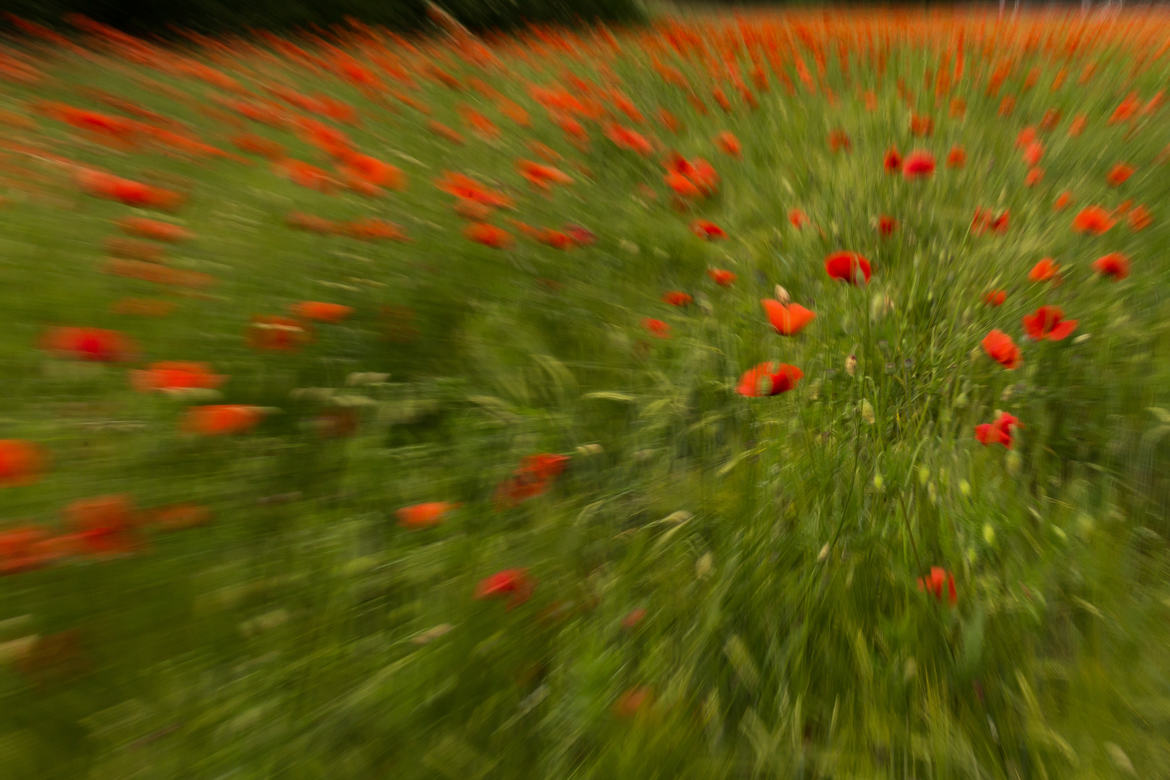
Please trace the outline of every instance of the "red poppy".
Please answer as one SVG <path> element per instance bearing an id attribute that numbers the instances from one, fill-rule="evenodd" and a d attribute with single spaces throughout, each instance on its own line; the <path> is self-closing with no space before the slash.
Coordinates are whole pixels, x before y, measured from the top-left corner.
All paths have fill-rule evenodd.
<path id="1" fill-rule="evenodd" d="M 929 152 L 923 151 L 914 151 L 907 155 L 903 164 L 903 175 L 908 179 L 929 177 L 935 171 L 935 159 Z"/>
<path id="2" fill-rule="evenodd" d="M 184 389 L 196 388 L 203 389 L 212 389 L 219 386 L 224 380 L 223 376 L 213 374 L 206 363 L 179 361 L 154 362 L 147 370 L 131 372 L 132 385 L 138 390 L 144 392 L 159 390 Z"/>
<path id="3" fill-rule="evenodd" d="M 193 234 L 181 226 L 166 222 L 142 217 L 127 217 L 118 221 L 118 226 L 127 233 L 159 241 L 176 242 L 187 240 L 191 238 Z"/>
<path id="4" fill-rule="evenodd" d="M 985 303 L 996 308 L 1005 302 L 1007 295 L 1006 291 L 1002 289 L 994 289 L 985 294 L 984 299 Z"/>
<path id="5" fill-rule="evenodd" d="M 736 274 L 728 270 L 722 269 L 709 269 L 707 273 L 710 278 L 718 285 L 726 287 L 732 285 L 736 279 Z"/>
<path id="6" fill-rule="evenodd" d="M 1042 143 L 1038 141 L 1033 141 L 1026 146 L 1022 154 L 1023 161 L 1030 167 L 1035 167 L 1043 157 L 1044 151 L 1044 147 Z"/>
<path id="7" fill-rule="evenodd" d="M 116 331 L 92 328 L 59 327 L 50 330 L 43 339 L 44 348 L 61 356 L 80 360 L 98 362 L 121 362 L 129 359 L 134 348 L 131 342 L 124 336 Z"/>
<path id="8" fill-rule="evenodd" d="M 81 188 L 91 195 L 119 201 L 127 205 L 168 209 L 176 208 L 184 199 L 179 193 L 123 178 L 104 172 L 88 169 L 84 169 L 78 173 L 77 180 Z"/>
<path id="9" fill-rule="evenodd" d="M 342 223 L 336 227 L 342 234 L 358 240 L 369 241 L 378 241 L 382 240 L 395 241 L 408 241 L 406 234 L 400 226 L 387 220 L 374 217 L 366 217 L 346 223 Z"/>
<path id="10" fill-rule="evenodd" d="M 529 160 L 519 160 L 518 167 L 525 179 L 538 189 L 547 190 L 550 184 L 569 184 L 574 180 L 562 171 L 554 167 Z"/>
<path id="11" fill-rule="evenodd" d="M 1029 272 L 1028 277 L 1031 282 L 1060 281 L 1060 266 L 1054 262 L 1052 258 L 1043 258 L 1035 264 Z"/>
<path id="12" fill-rule="evenodd" d="M 352 307 L 334 303 L 314 301 L 305 301 L 292 305 L 293 314 L 300 319 L 328 323 L 337 323 L 349 317 L 353 311 Z"/>
<path id="13" fill-rule="evenodd" d="M 1080 233 L 1091 233 L 1095 235 L 1100 235 L 1112 228 L 1115 222 L 1109 212 L 1100 206 L 1087 206 L 1076 215 L 1073 222 L 1073 231 Z"/>
<path id="14" fill-rule="evenodd" d="M 832 253 L 826 258 L 825 265 L 826 271 L 831 278 L 847 282 L 851 284 L 868 283 L 871 277 L 871 266 L 869 260 L 858 253 L 843 250 Z"/>
<path id="15" fill-rule="evenodd" d="M 1118 187 L 1130 178 L 1136 170 L 1133 167 L 1123 163 L 1119 163 L 1112 168 L 1107 175 L 1107 182 L 1114 187 Z"/>
<path id="16" fill-rule="evenodd" d="M 647 610 L 643 608 L 635 608 L 625 615 L 621 622 L 622 627 L 628 630 L 631 630 L 641 623 L 647 614 Z"/>
<path id="17" fill-rule="evenodd" d="M 29 485 L 37 481 L 43 469 L 44 455 L 38 446 L 23 440 L 0 440 L 0 487 Z"/>
<path id="18" fill-rule="evenodd" d="M 719 149 L 730 156 L 737 157 L 741 156 L 741 144 L 737 137 L 729 131 L 723 131 L 716 136 L 715 142 Z"/>
<path id="19" fill-rule="evenodd" d="M 1033 187 L 1045 178 L 1043 169 L 1037 168 L 1032 168 L 1027 173 L 1025 179 L 1025 186 L 1029 188 Z"/>
<path id="20" fill-rule="evenodd" d="M 944 597 L 944 585 L 946 590 L 946 599 L 952 607 L 958 602 L 954 576 L 941 567 L 932 567 L 929 576 L 918 578 L 917 583 L 919 591 L 929 591 L 940 603 Z"/>
<path id="21" fill-rule="evenodd" d="M 886 153 L 883 161 L 883 165 L 887 173 L 897 173 L 901 169 L 902 163 L 902 158 L 899 152 L 895 147 L 891 147 Z"/>
<path id="22" fill-rule="evenodd" d="M 487 223 L 472 223 L 465 228 L 464 235 L 471 240 L 489 247 L 497 249 L 505 249 L 511 247 L 513 243 L 512 235 L 498 227 Z"/>
<path id="23" fill-rule="evenodd" d="M 1009 449 L 1012 447 L 1013 440 L 1011 431 L 1012 427 L 1021 427 L 1017 417 L 1003 411 L 993 423 L 985 423 L 976 426 L 975 433 L 976 439 L 985 446 L 995 443 L 999 443 Z"/>
<path id="24" fill-rule="evenodd" d="M 442 178 L 436 182 L 436 186 L 441 190 L 461 199 L 474 201 L 492 208 L 508 208 L 512 203 L 510 198 L 484 185 L 470 177 L 459 173 L 445 172 Z"/>
<path id="25" fill-rule="evenodd" d="M 946 161 L 947 166 L 953 168 L 961 168 L 965 165 L 966 159 L 966 153 L 964 147 L 955 145 L 949 150 Z"/>
<path id="26" fill-rule="evenodd" d="M 805 328 L 816 317 L 815 313 L 796 303 L 785 304 L 773 299 L 762 299 L 761 303 L 772 326 L 782 335 L 795 335 Z"/>
<path id="27" fill-rule="evenodd" d="M 138 521 L 129 497 L 122 495 L 112 495 L 74 501 L 64 509 L 67 522 L 75 532 L 71 539 L 77 546 L 78 552 L 101 556 L 134 551 L 140 546 L 140 540 L 135 530 Z"/>
<path id="28" fill-rule="evenodd" d="M 1032 314 L 1021 318 L 1024 328 L 1029 338 L 1036 341 L 1045 339 L 1057 341 L 1067 338 L 1076 328 L 1078 320 L 1063 320 L 1063 310 L 1054 306 L 1041 306 Z"/>
<path id="29" fill-rule="evenodd" d="M 1092 267 L 1095 272 L 1103 276 L 1110 276 L 1115 282 L 1125 278 L 1129 275 L 1130 264 L 1128 259 L 1124 254 L 1114 252 L 1103 256 L 1099 258 L 1092 263 Z"/>
<path id="30" fill-rule="evenodd" d="M 199 405 L 188 409 L 183 425 L 183 430 L 205 436 L 233 435 L 250 431 L 259 423 L 263 416 L 262 407 L 232 404 Z"/>
<path id="31" fill-rule="evenodd" d="M 439 501 L 437 502 L 428 502 L 400 508 L 395 513 L 400 525 L 407 528 L 415 529 L 432 527 L 438 525 L 449 512 L 459 507 L 459 504 L 448 502 Z"/>
<path id="32" fill-rule="evenodd" d="M 254 316 L 249 327 L 248 338 L 250 345 L 256 349 L 279 351 L 289 351 L 297 349 L 312 340 L 312 334 L 306 325 L 299 320 L 281 316 Z"/>
<path id="33" fill-rule="evenodd" d="M 641 325 L 652 335 L 658 338 L 665 339 L 670 338 L 670 325 L 662 320 L 651 318 L 644 318 Z"/>
<path id="34" fill-rule="evenodd" d="M 615 702 L 613 706 L 613 711 L 616 716 L 624 718 L 634 717 L 651 699 L 651 690 L 646 686 L 638 686 L 624 691 Z"/>
<path id="35" fill-rule="evenodd" d="M 706 220 L 698 220 L 691 224 L 691 229 L 693 233 L 702 238 L 709 240 L 721 240 L 727 238 L 727 234 L 724 230 L 714 223 Z"/>
<path id="36" fill-rule="evenodd" d="M 40 568 L 51 562 L 56 555 L 54 541 L 44 529 L 33 526 L 9 528 L 0 532 L 0 575 L 14 574 Z"/>
<path id="37" fill-rule="evenodd" d="M 513 568 L 500 571 L 480 581 L 475 589 L 475 599 L 481 599 L 509 597 L 508 604 L 509 609 L 524 603 L 530 598 L 534 588 L 534 584 L 526 569 L 520 568 Z"/>
<path id="38" fill-rule="evenodd" d="M 890 216 L 883 215 L 878 218 L 878 231 L 883 236 L 890 236 L 895 230 L 897 226 L 897 220 Z"/>
<path id="39" fill-rule="evenodd" d="M 553 480 L 563 472 L 569 460 L 567 456 L 544 453 L 525 457 L 512 476 L 498 486 L 496 497 L 497 505 L 501 507 L 512 506 L 520 502 L 545 492 Z"/>
<path id="40" fill-rule="evenodd" d="M 749 397 L 759 397 L 776 395 L 793 389 L 803 376 L 803 372 L 796 366 L 766 362 L 757 365 L 744 373 L 741 377 L 737 386 L 737 392 L 741 395 Z"/>
<path id="41" fill-rule="evenodd" d="M 808 216 L 801 209 L 791 209 L 788 216 L 790 222 L 795 228 L 800 229 L 810 221 Z"/>
<path id="42" fill-rule="evenodd" d="M 934 126 L 933 120 L 930 116 L 911 115 L 910 124 L 910 131 L 912 135 L 919 136 L 928 136 L 932 134 Z"/>
<path id="43" fill-rule="evenodd" d="M 829 132 L 828 141 L 831 152 L 836 152 L 840 150 L 850 151 L 852 146 L 850 137 L 846 134 L 844 130 L 839 129 L 835 129 Z"/>
<path id="44" fill-rule="evenodd" d="M 1072 194 L 1068 191 L 1062 191 L 1054 202 L 1053 207 L 1055 211 L 1061 211 L 1070 205 L 1072 201 Z"/>
<path id="45" fill-rule="evenodd" d="M 1152 224 L 1152 218 L 1149 212 L 1143 205 L 1139 205 L 1130 212 L 1128 216 L 1128 221 L 1132 230 L 1136 231 L 1140 231 Z"/>
<path id="46" fill-rule="evenodd" d="M 1022 360 L 1021 351 L 1008 334 L 996 329 L 989 332 L 982 341 L 982 347 L 988 355 L 1009 370 L 1013 370 L 1018 367 Z"/>
<path id="47" fill-rule="evenodd" d="M 679 307 L 686 306 L 693 302 L 693 297 L 685 292 L 679 291 L 669 291 L 663 295 L 663 301 L 671 305 Z"/>

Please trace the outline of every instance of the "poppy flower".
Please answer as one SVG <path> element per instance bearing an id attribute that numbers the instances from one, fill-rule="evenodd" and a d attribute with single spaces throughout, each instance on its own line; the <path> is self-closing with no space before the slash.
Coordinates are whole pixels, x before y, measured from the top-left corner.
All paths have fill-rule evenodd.
<path id="1" fill-rule="evenodd" d="M 50 562 L 54 556 L 52 540 L 44 529 L 33 526 L 12 527 L 0 532 L 0 575 L 14 574 L 41 568 Z"/>
<path id="2" fill-rule="evenodd" d="M 955 145 L 949 151 L 946 160 L 947 166 L 953 168 L 961 168 L 965 165 L 966 159 L 966 153 L 964 147 Z"/>
<path id="3" fill-rule="evenodd" d="M 744 373 L 741 377 L 737 386 L 737 393 L 747 397 L 759 397 L 776 395 L 793 389 L 803 376 L 803 372 L 796 366 L 766 362 L 757 365 Z"/>
<path id="4" fill-rule="evenodd" d="M 723 269 L 709 269 L 707 272 L 709 277 L 718 285 L 726 287 L 732 285 L 736 279 L 736 273 Z"/>
<path id="5" fill-rule="evenodd" d="M 1117 187 L 1121 185 L 1131 177 L 1135 171 L 1133 167 L 1123 163 L 1119 163 L 1112 168 L 1107 175 L 1106 179 L 1110 186 Z"/>
<path id="6" fill-rule="evenodd" d="M 492 598 L 509 597 L 508 604 L 509 609 L 524 603 L 530 598 L 534 588 L 534 584 L 526 569 L 520 568 L 513 568 L 500 571 L 480 581 L 475 589 L 475 598 L 480 600 Z"/>
<path id="7" fill-rule="evenodd" d="M 898 223 L 894 218 L 886 215 L 881 215 L 878 220 L 878 230 L 880 235 L 888 237 L 895 231 Z"/>
<path id="8" fill-rule="evenodd" d="M 458 508 L 459 504 L 448 502 L 439 501 L 422 503 L 397 509 L 395 513 L 401 526 L 413 529 L 433 527 L 441 523 L 444 517 L 451 511 Z"/>
<path id="9" fill-rule="evenodd" d="M 613 712 L 617 717 L 628 718 L 634 717 L 651 699 L 651 693 L 649 688 L 645 686 L 638 686 L 624 691 L 613 704 Z"/>
<path id="10" fill-rule="evenodd" d="M 184 241 L 190 239 L 193 234 L 181 226 L 166 222 L 142 217 L 127 217 L 118 221 L 119 228 L 130 234 L 159 241 L 172 242 Z"/>
<path id="11" fill-rule="evenodd" d="M 651 143 L 640 133 L 616 123 L 609 123 L 605 128 L 605 135 L 619 148 L 635 152 L 643 156 L 648 156 L 654 151 Z"/>
<path id="12" fill-rule="evenodd" d="M 1047 339 L 1057 341 L 1067 338 L 1076 328 L 1078 320 L 1063 320 L 1063 310 L 1054 306 L 1041 306 L 1032 314 L 1021 318 L 1024 328 L 1029 338 L 1036 341 Z"/>
<path id="13" fill-rule="evenodd" d="M 698 186 L 685 176 L 675 171 L 670 171 L 665 175 L 664 180 L 668 187 L 677 195 L 682 198 L 698 198 L 702 193 Z"/>
<path id="14" fill-rule="evenodd" d="M 275 351 L 289 351 L 297 349 L 312 340 L 312 334 L 307 325 L 296 319 L 280 316 L 253 316 L 248 333 L 249 344 L 256 349 Z"/>
<path id="15" fill-rule="evenodd" d="M 1056 211 L 1060 211 L 1066 208 L 1071 204 L 1072 196 L 1069 191 L 1063 191 L 1058 196 L 1054 202 L 1053 209 Z"/>
<path id="16" fill-rule="evenodd" d="M 810 221 L 808 216 L 801 209 L 793 209 L 789 211 L 788 217 L 790 222 L 795 228 L 800 229 Z"/>
<path id="17" fill-rule="evenodd" d="M 471 200 L 493 208 L 506 208 L 512 205 L 511 199 L 464 174 L 445 172 L 442 178 L 436 182 L 436 186 L 442 191 L 461 199 Z"/>
<path id="18" fill-rule="evenodd" d="M 1149 226 L 1152 222 L 1152 218 L 1149 212 L 1143 205 L 1139 205 L 1130 212 L 1128 216 L 1128 221 L 1132 230 L 1136 231 L 1140 231 Z"/>
<path id="19" fill-rule="evenodd" d="M 855 252 L 845 251 L 838 251 L 831 254 L 826 258 L 825 265 L 826 271 L 831 278 L 852 284 L 869 283 L 871 276 L 871 265 L 867 258 Z"/>
<path id="20" fill-rule="evenodd" d="M 883 162 L 883 166 L 887 173 L 896 173 L 901 169 L 902 163 L 902 158 L 899 152 L 896 148 L 892 147 L 886 152 Z"/>
<path id="21" fill-rule="evenodd" d="M 570 224 L 564 227 L 564 232 L 572 239 L 575 244 L 582 246 L 592 245 L 597 240 L 595 234 L 582 226 Z"/>
<path id="22" fill-rule="evenodd" d="M 526 456 L 510 478 L 498 486 L 496 496 L 497 506 L 511 506 L 545 492 L 553 480 L 563 472 L 569 460 L 567 456 L 545 453 L 530 456 Z"/>
<path id="23" fill-rule="evenodd" d="M 714 223 L 706 220 L 698 220 L 691 224 L 691 231 L 701 238 L 709 240 L 721 240 L 727 238 L 727 234 L 724 230 Z"/>
<path id="24" fill-rule="evenodd" d="M 1026 187 L 1031 188 L 1044 179 L 1044 171 L 1040 168 L 1032 168 L 1027 172 L 1024 183 Z"/>
<path id="25" fill-rule="evenodd" d="M 1026 146 L 1022 154 L 1023 161 L 1030 167 L 1035 167 L 1039 163 L 1043 156 L 1044 152 L 1044 147 L 1042 143 L 1038 141 L 1033 141 Z"/>
<path id="26" fill-rule="evenodd" d="M 796 303 L 785 304 L 777 300 L 771 299 L 762 299 L 761 303 L 765 310 L 769 321 L 779 334 L 787 336 L 797 334 L 807 326 L 816 317 L 815 313 Z"/>
<path id="27" fill-rule="evenodd" d="M 506 249 L 512 246 L 513 240 L 511 235 L 499 227 L 486 223 L 472 223 L 465 228 L 464 235 L 471 240 L 489 247 L 497 249 Z"/>
<path id="28" fill-rule="evenodd" d="M 930 116 L 912 115 L 910 121 L 910 131 L 912 135 L 919 136 L 928 136 L 932 134 L 934 126 L 933 120 Z"/>
<path id="29" fill-rule="evenodd" d="M 1028 277 L 1030 281 L 1039 283 L 1052 280 L 1059 281 L 1060 277 L 1060 266 L 1054 262 L 1052 258 L 1043 258 L 1035 264 L 1029 272 Z"/>
<path id="30" fill-rule="evenodd" d="M 574 180 L 562 171 L 552 166 L 529 160 L 519 160 L 518 167 L 524 178 L 531 184 L 541 190 L 547 190 L 551 184 L 570 184 Z"/>
<path id="31" fill-rule="evenodd" d="M 635 608 L 625 615 L 621 622 L 622 627 L 628 630 L 633 629 L 643 621 L 647 614 L 646 608 Z"/>
<path id="32" fill-rule="evenodd" d="M 719 149 L 726 154 L 735 157 L 740 157 L 741 153 L 741 144 L 737 137 L 729 131 L 723 131 L 716 136 L 715 142 Z"/>
<path id="33" fill-rule="evenodd" d="M 127 205 L 143 207 L 152 207 L 166 210 L 176 208 L 184 199 L 179 193 L 123 178 L 104 172 L 86 169 L 81 171 L 77 177 L 78 184 L 87 194 L 118 201 Z"/>
<path id="34" fill-rule="evenodd" d="M 300 319 L 327 323 L 337 323 L 349 317 L 353 311 L 352 307 L 334 303 L 311 301 L 305 301 L 292 305 L 293 314 Z"/>
<path id="35" fill-rule="evenodd" d="M 74 501 L 65 508 L 64 513 L 67 524 L 75 531 L 71 539 L 76 543 L 78 552 L 95 555 L 107 555 L 134 551 L 140 542 L 135 530 L 138 520 L 129 497 L 124 495 L 108 495 Z"/>
<path id="36" fill-rule="evenodd" d="M 1005 302 L 1007 295 L 1006 291 L 1002 289 L 994 289 L 985 294 L 984 299 L 985 303 L 990 306 L 997 307 L 1001 305 Z"/>
<path id="37" fill-rule="evenodd" d="M 851 150 L 852 143 L 850 137 L 842 129 L 833 129 L 828 136 L 828 143 L 831 151 L 836 152 L 843 150 L 847 152 Z"/>
<path id="38" fill-rule="evenodd" d="M 340 174 L 350 188 L 369 194 L 376 194 L 380 189 L 401 190 L 406 187 L 406 178 L 402 170 L 393 165 L 368 155 L 346 151 L 342 156 L 342 163 L 339 169 Z"/>
<path id="39" fill-rule="evenodd" d="M 1130 264 L 1128 258 L 1124 255 L 1120 253 L 1110 253 L 1099 258 L 1092 263 L 1092 267 L 1095 272 L 1103 276 L 1110 276 L 1115 282 L 1125 278 L 1129 275 Z"/>
<path id="40" fill-rule="evenodd" d="M 194 388 L 203 389 L 212 389 L 218 387 L 223 381 L 225 377 L 213 374 L 206 363 L 179 361 L 155 362 L 147 370 L 131 372 L 132 385 L 139 391 L 146 392 L 161 390 L 188 389 Z"/>
<path id="41" fill-rule="evenodd" d="M 0 487 L 29 485 L 37 481 L 43 469 L 44 457 L 41 450 L 38 446 L 23 440 L 9 439 L 0 441 Z"/>
<path id="42" fill-rule="evenodd" d="M 932 567 L 928 576 L 918 578 L 917 583 L 919 591 L 929 591 L 941 603 L 944 597 L 944 586 L 946 591 L 946 599 L 952 607 L 957 603 L 957 593 L 953 575 L 940 567 Z"/>
<path id="43" fill-rule="evenodd" d="M 262 407 L 234 404 L 215 404 L 190 407 L 182 426 L 186 432 L 207 436 L 231 435 L 249 432 L 259 423 L 263 416 Z"/>
<path id="44" fill-rule="evenodd" d="M 671 290 L 663 295 L 661 299 L 673 306 L 689 306 L 695 299 L 681 290 Z"/>
<path id="45" fill-rule="evenodd" d="M 1012 447 L 1012 435 L 1011 428 L 1016 427 L 1021 427 L 1017 417 L 1003 411 L 994 422 L 977 425 L 975 431 L 975 436 L 978 441 L 985 446 L 995 443 L 999 443 L 1009 449 Z"/>
<path id="46" fill-rule="evenodd" d="M 316 233 L 327 234 L 335 232 L 338 226 L 334 221 L 317 216 L 299 212 L 292 212 L 286 216 L 285 224 L 291 228 Z"/>
<path id="47" fill-rule="evenodd" d="M 914 151 L 907 155 L 903 164 L 903 176 L 908 179 L 929 177 L 935 171 L 935 159 L 929 152 L 923 151 Z"/>
<path id="48" fill-rule="evenodd" d="M 1078 233 L 1090 233 L 1096 235 L 1100 235 L 1112 228 L 1115 222 L 1110 213 L 1100 206 L 1087 206 L 1076 215 L 1073 222 L 1073 230 Z"/>
<path id="49" fill-rule="evenodd" d="M 1077 115 L 1073 120 L 1069 127 L 1068 133 L 1070 137 L 1075 137 L 1080 136 L 1087 125 L 1087 117 L 1083 115 Z"/>
<path id="50" fill-rule="evenodd" d="M 982 341 L 982 347 L 988 355 L 1009 370 L 1013 370 L 1018 367 L 1022 360 L 1020 349 L 1008 335 L 1002 331 L 996 329 L 989 332 Z"/>
<path id="51" fill-rule="evenodd" d="M 652 335 L 661 339 L 666 339 L 670 338 L 670 325 L 662 320 L 651 318 L 644 318 L 641 325 Z"/>
<path id="52" fill-rule="evenodd" d="M 44 348 L 61 356 L 80 360 L 98 362 L 120 362 L 128 360 L 133 350 L 133 345 L 126 337 L 116 331 L 93 328 L 59 327 L 50 330 L 45 336 L 42 343 Z"/>

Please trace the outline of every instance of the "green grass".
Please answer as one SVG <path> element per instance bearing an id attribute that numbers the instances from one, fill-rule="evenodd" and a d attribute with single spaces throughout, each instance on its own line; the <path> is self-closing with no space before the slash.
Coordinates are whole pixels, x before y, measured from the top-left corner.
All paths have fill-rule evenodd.
<path id="1" fill-rule="evenodd" d="M 231 41 L 223 52 L 187 50 L 261 96 L 273 83 L 349 102 L 361 124 L 337 124 L 360 150 L 402 168 L 409 187 L 377 199 L 298 188 L 255 156 L 248 163 L 110 146 L 37 110 L 36 101 L 58 101 L 113 114 L 87 91 L 97 87 L 182 122 L 202 141 L 223 149 L 243 130 L 279 141 L 294 157 L 330 169 L 328 158 L 293 132 L 247 122 L 241 130 L 201 110 L 234 95 L 169 66 L 152 70 L 90 39 L 96 61 L 35 41 L 16 45 L 43 79 L 0 86 L 0 108 L 37 124 L 4 124 L 0 253 L 1 438 L 32 440 L 51 458 L 36 485 L 0 488 L 1 529 L 31 523 L 60 530 L 62 509 L 75 499 L 125 493 L 141 508 L 195 502 L 212 510 L 212 523 L 172 533 L 144 530 L 145 545 L 130 555 L 74 559 L 0 579 L 0 777 L 50 777 L 1159 777 L 1170 760 L 1170 671 L 1162 652 L 1169 638 L 1170 322 L 1165 108 L 1116 125 L 1108 117 L 1131 90 L 1145 102 L 1166 85 L 1165 18 L 1152 14 L 1089 23 L 1066 65 L 1062 44 L 1081 21 L 1033 16 L 996 28 L 993 17 L 941 15 L 926 23 L 882 15 L 752 16 L 748 27 L 779 46 L 792 94 L 763 60 L 770 86 L 753 111 L 726 82 L 734 110 L 719 110 L 703 62 L 666 52 L 662 30 L 619 32 L 620 50 L 585 32 L 573 57 L 530 36 L 498 44 L 499 64 L 480 69 L 434 41 L 413 52 L 381 42 L 419 80 L 413 96 L 467 139 L 456 147 L 427 129 L 425 117 L 384 93 L 375 99 L 329 73 Z M 139 210 L 80 193 L 67 167 L 27 147 L 190 193 L 174 220 L 197 236 L 168 250 L 171 265 L 216 277 L 205 299 L 101 272 L 113 221 Z M 574 148 L 527 91 L 574 74 L 601 84 L 608 69 L 648 119 L 636 128 L 660 146 L 650 158 L 618 148 L 589 120 L 589 149 Z M 273 409 L 253 433 L 198 439 L 179 430 L 187 400 L 135 393 L 126 373 L 159 360 L 201 360 L 228 377 L 221 400 Z M 255 352 L 244 338 L 252 315 L 281 314 L 303 299 L 345 303 L 355 312 L 296 353 Z M 467 173 L 512 196 L 516 207 L 491 218 L 518 240 L 502 252 L 470 242 L 437 180 L 445 170 Z M 134 339 L 141 352 L 130 365 L 75 365 L 36 347 L 52 325 L 111 327 Z M 681 212 L 671 206 L 662 159 L 667 149 L 711 160 L 720 175 L 718 194 Z M 492 498 L 525 455 L 569 454 L 569 467 L 547 492 L 502 512 Z M 286 228 L 292 210 L 337 220 L 376 216 L 402 225 L 409 243 L 374 243 Z M 1101 237 L 1074 234 L 1071 219 L 1084 204 L 1112 209 L 1128 198 L 1152 211 L 1153 225 L 1137 233 L 1123 220 Z M 768 359 L 798 365 L 805 376 L 794 391 L 764 399 L 736 395 L 739 375 Z M 573 183 L 537 193 L 515 169 L 532 139 L 556 148 Z M 518 127 L 475 90 L 454 91 L 424 76 L 433 61 L 462 81 L 478 76 L 530 111 L 531 127 Z M 759 305 L 779 284 L 818 316 L 799 336 L 777 336 Z M 477 583 L 496 570 L 526 567 L 536 588 L 522 606 L 474 598 Z M 596 244 L 561 253 L 518 234 L 507 218 L 547 228 L 576 222 L 597 234 Z M 1064 115 L 1042 138 L 1044 181 L 1028 189 L 1016 137 L 1053 107 Z M 1019 319 L 1043 304 L 1060 306 L 1079 328 L 1063 342 L 1027 342 Z M 965 77 L 938 102 L 922 83 L 964 29 Z M 823 258 L 838 248 L 863 252 L 875 268 L 865 288 L 829 280 Z M 914 182 L 881 168 L 887 147 L 934 152 L 936 174 Z M 426 500 L 462 503 L 436 528 L 402 529 L 394 511 Z M 1021 418 L 1014 449 L 980 446 L 972 432 L 1002 409 Z M 1025 354 L 1021 368 L 1007 372 L 978 348 L 993 327 L 1011 333 Z M 354 436 L 322 440 L 309 424 L 332 407 L 357 410 Z M 652 55 L 681 68 L 709 109 L 704 116 L 648 65 Z M 955 574 L 958 605 L 939 604 L 915 586 L 936 565 Z M 157 320 L 112 313 L 125 296 L 175 300 L 175 313 Z M 1115 284 L 1093 276 L 1089 263 L 1113 250 L 1132 258 L 1132 276 Z M 900 77 L 935 124 L 931 137 L 912 138 Z M 866 29 L 891 38 L 884 77 L 855 41 Z M 1005 235 L 969 233 L 978 207 L 1011 212 Z M 498 140 L 479 139 L 458 113 L 466 103 L 500 124 Z M 387 337 L 383 307 L 409 307 L 415 336 Z M 1029 283 L 1027 271 L 1045 255 L 1063 265 L 1062 285 Z M 986 95 L 987 76 L 1004 55 L 1017 60 L 999 95 Z M 801 28 L 828 50 L 823 80 L 795 34 Z M 613 712 L 622 692 L 645 686 L 650 695 L 632 717 Z M 698 217 L 720 224 L 729 239 L 705 243 L 688 227 Z M 720 154 L 712 139 L 726 129 L 742 141 L 742 159 Z M 796 49 L 820 84 L 810 94 L 791 66 Z M 850 135 L 852 151 L 832 153 L 826 138 L 837 127 Z M 668 321 L 671 339 L 648 338 L 642 317 Z M 59 653 L 30 639 L 66 634 L 77 642 Z M 1105 175 L 1119 161 L 1137 169 L 1119 189 Z M 662 106 L 684 123 L 676 137 L 654 120 Z M 733 23 L 686 22 L 709 41 Z M 706 277 L 711 266 L 739 275 L 727 289 Z M 696 298 L 685 310 L 661 302 L 674 289 Z M 1054 52 L 1024 47 L 1029 33 L 1058 42 Z M 944 166 L 953 144 L 966 147 L 966 167 Z M 874 226 L 883 213 L 900 221 L 887 239 Z M 1003 307 L 984 306 L 984 292 L 1007 289 Z M 848 76 L 835 55 L 838 39 L 851 49 Z M 786 217 L 797 207 L 813 222 L 797 231 Z M 746 80 L 751 65 L 741 40 L 734 51 Z M 1003 94 L 1017 98 L 1010 117 L 997 115 Z M 1089 118 L 1081 136 L 1067 132 L 1076 114 Z M 949 116 L 953 97 L 968 101 L 964 117 Z M 621 621 L 639 607 L 647 616 L 631 629 Z M 372 48 L 340 44 L 369 64 Z M 1074 205 L 1053 211 L 1064 189 Z"/>

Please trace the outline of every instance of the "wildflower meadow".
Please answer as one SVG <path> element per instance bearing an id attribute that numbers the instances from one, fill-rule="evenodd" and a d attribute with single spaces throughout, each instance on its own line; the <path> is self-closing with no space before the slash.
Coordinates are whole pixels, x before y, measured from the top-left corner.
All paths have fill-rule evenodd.
<path id="1" fill-rule="evenodd" d="M 472 33 L 447 16 L 410 35 L 359 22 L 290 32 L 132 36 L 79 15 L 56 27 L 10 17 L 0 54 L 0 778 L 1158 778 L 1170 769 L 1170 211 L 1170 11 L 1152 8 L 1001 12 L 991 8 L 673 11 L 639 22 Z"/>

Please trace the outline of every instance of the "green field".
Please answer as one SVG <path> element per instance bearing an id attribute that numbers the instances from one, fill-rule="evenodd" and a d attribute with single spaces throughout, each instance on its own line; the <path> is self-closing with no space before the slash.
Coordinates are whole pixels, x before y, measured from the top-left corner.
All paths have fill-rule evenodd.
<path id="1" fill-rule="evenodd" d="M 410 40 L 362 27 L 313 34 L 150 43 L 89 26 L 61 38 L 39 29 L 6 39 L 0 49 L 0 573 L 0 778 L 746 778 L 1164 777 L 1170 769 L 1170 469 L 1170 136 L 1165 132 L 1170 14 L 1005 16 L 963 12 L 809 12 L 670 20 L 628 30 L 539 28 L 485 42 L 444 31 Z M 1032 339 L 1046 305 L 1077 323 Z M 785 364 L 775 385 L 742 376 L 760 363 Z M 994 359 L 982 345 L 993 330 L 1017 344 Z M 762 299 L 782 318 L 816 313 L 802 328 L 771 324 Z M 1129 274 L 1100 274 L 1112 252 L 1125 256 Z"/>

